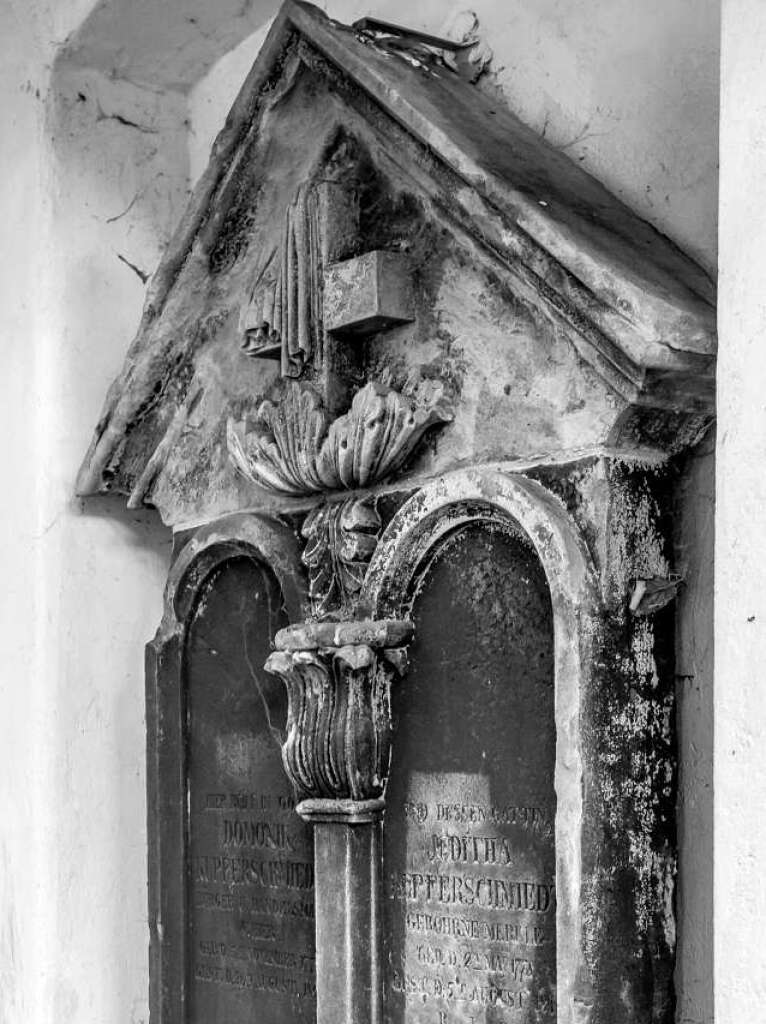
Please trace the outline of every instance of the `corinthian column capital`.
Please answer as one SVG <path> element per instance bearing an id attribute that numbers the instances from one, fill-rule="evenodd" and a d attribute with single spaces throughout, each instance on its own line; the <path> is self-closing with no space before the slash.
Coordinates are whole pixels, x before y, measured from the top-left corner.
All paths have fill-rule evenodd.
<path id="1" fill-rule="evenodd" d="M 388 775 L 391 746 L 390 690 L 392 682 L 403 674 L 407 665 L 405 645 L 412 636 L 412 623 L 397 620 L 301 624 L 280 631 L 275 638 L 276 651 L 266 660 L 266 670 L 281 677 L 288 691 L 287 735 L 282 750 L 284 767 L 302 799 L 299 810 L 305 817 L 352 816 L 380 809 Z"/>

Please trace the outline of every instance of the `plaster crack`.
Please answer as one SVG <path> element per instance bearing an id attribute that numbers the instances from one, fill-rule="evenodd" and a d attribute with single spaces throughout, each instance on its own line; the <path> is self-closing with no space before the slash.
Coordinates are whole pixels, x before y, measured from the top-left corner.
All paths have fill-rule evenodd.
<path id="1" fill-rule="evenodd" d="M 102 108 L 100 102 L 97 101 L 97 111 L 96 122 L 107 120 L 114 120 L 124 126 L 133 128 L 143 133 L 150 134 L 158 134 L 158 129 L 142 125 L 116 113 L 108 114 Z"/>
<path id="2" fill-rule="evenodd" d="M 554 147 L 559 151 L 563 152 L 578 144 L 583 143 L 588 140 L 609 134 L 608 130 L 597 132 L 588 130 L 591 122 L 587 122 L 584 126 L 580 133 L 567 143 L 561 144 Z"/>
<path id="3" fill-rule="evenodd" d="M 242 638 L 244 659 L 261 702 L 264 712 L 267 728 L 272 737 L 276 742 L 280 750 L 281 750 L 285 738 L 277 727 L 273 723 L 271 718 L 269 706 L 262 688 L 260 680 L 252 663 L 247 646 L 247 639 L 246 624 L 243 622 L 243 634 Z"/>
<path id="4" fill-rule="evenodd" d="M 151 274 L 143 271 L 121 254 L 117 252 L 117 258 L 120 260 L 136 273 L 136 274 L 145 285 L 150 275 Z"/>
<path id="5" fill-rule="evenodd" d="M 119 214 L 106 219 L 107 224 L 116 222 L 126 215 L 133 207 L 141 195 L 142 194 L 142 190 L 137 191 L 127 207 Z"/>

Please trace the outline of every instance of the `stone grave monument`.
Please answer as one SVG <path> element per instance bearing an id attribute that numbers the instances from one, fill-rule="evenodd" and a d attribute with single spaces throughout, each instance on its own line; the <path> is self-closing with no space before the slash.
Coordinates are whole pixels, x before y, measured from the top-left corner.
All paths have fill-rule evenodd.
<path id="1" fill-rule="evenodd" d="M 674 1011 L 675 755 L 671 517 L 672 460 L 708 428 L 714 403 L 715 321 L 713 287 L 697 265 L 473 82 L 469 49 L 369 21 L 342 26 L 309 5 L 287 0 L 213 147 L 211 159 L 149 289 L 139 331 L 108 397 L 78 480 L 79 494 L 121 493 L 130 507 L 153 506 L 177 535 L 162 624 L 147 653 L 150 974 L 152 1024 L 672 1024 Z"/>

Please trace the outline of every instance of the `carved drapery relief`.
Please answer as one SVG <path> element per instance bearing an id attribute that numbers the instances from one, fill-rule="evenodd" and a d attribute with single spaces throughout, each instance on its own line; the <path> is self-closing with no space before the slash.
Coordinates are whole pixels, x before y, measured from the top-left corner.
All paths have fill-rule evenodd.
<path id="1" fill-rule="evenodd" d="M 280 358 L 282 376 L 299 377 L 312 357 L 316 362 L 321 356 L 321 335 L 323 263 L 316 191 L 305 183 L 287 208 L 280 245 L 258 278 L 240 316 L 241 346 L 246 354 L 255 358 Z"/>
<path id="2" fill-rule="evenodd" d="M 309 594 L 314 615 L 320 619 L 337 608 L 344 617 L 352 612 L 356 598 L 360 591 L 369 562 L 375 549 L 382 525 L 375 498 L 350 499 L 331 505 L 324 505 L 310 512 L 303 524 L 300 532 L 307 542 L 301 559 L 309 571 Z"/>
<path id="3" fill-rule="evenodd" d="M 282 750 L 284 767 L 302 799 L 368 801 L 382 798 L 388 774 L 391 744 L 390 688 L 393 681 L 404 673 L 406 665 L 405 643 L 412 637 L 412 624 L 402 621 L 308 624 L 281 630 L 275 637 L 276 651 L 268 658 L 265 668 L 282 679 L 288 691 L 287 736 Z"/>
<path id="4" fill-rule="evenodd" d="M 349 411 L 331 422 L 315 393 L 293 383 L 278 406 L 266 401 L 259 408 L 253 430 L 242 432 L 229 420 L 227 437 L 229 454 L 240 471 L 251 482 L 274 492 L 294 496 L 369 486 L 398 471 L 429 427 L 451 421 L 452 413 L 441 395 L 422 404 L 385 385 L 367 383 L 354 397 Z"/>

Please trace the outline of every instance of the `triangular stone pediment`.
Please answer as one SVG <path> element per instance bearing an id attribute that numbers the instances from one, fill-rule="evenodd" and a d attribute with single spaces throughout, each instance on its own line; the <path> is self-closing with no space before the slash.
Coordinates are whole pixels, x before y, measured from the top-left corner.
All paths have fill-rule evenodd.
<path id="1" fill-rule="evenodd" d="M 520 467 L 609 451 L 657 461 L 693 438 L 712 416 L 715 351 L 715 290 L 703 271 L 572 162 L 452 70 L 395 54 L 367 33 L 336 24 L 311 5 L 285 3 L 214 147 L 207 170 L 151 284 L 141 324 L 121 375 L 114 383 L 77 483 L 79 493 L 125 492 L 131 505 L 156 505 L 167 523 L 185 525 L 244 508 L 309 507 L 319 495 L 363 488 L 395 476 L 420 481 L 460 465 L 487 463 Z"/>

